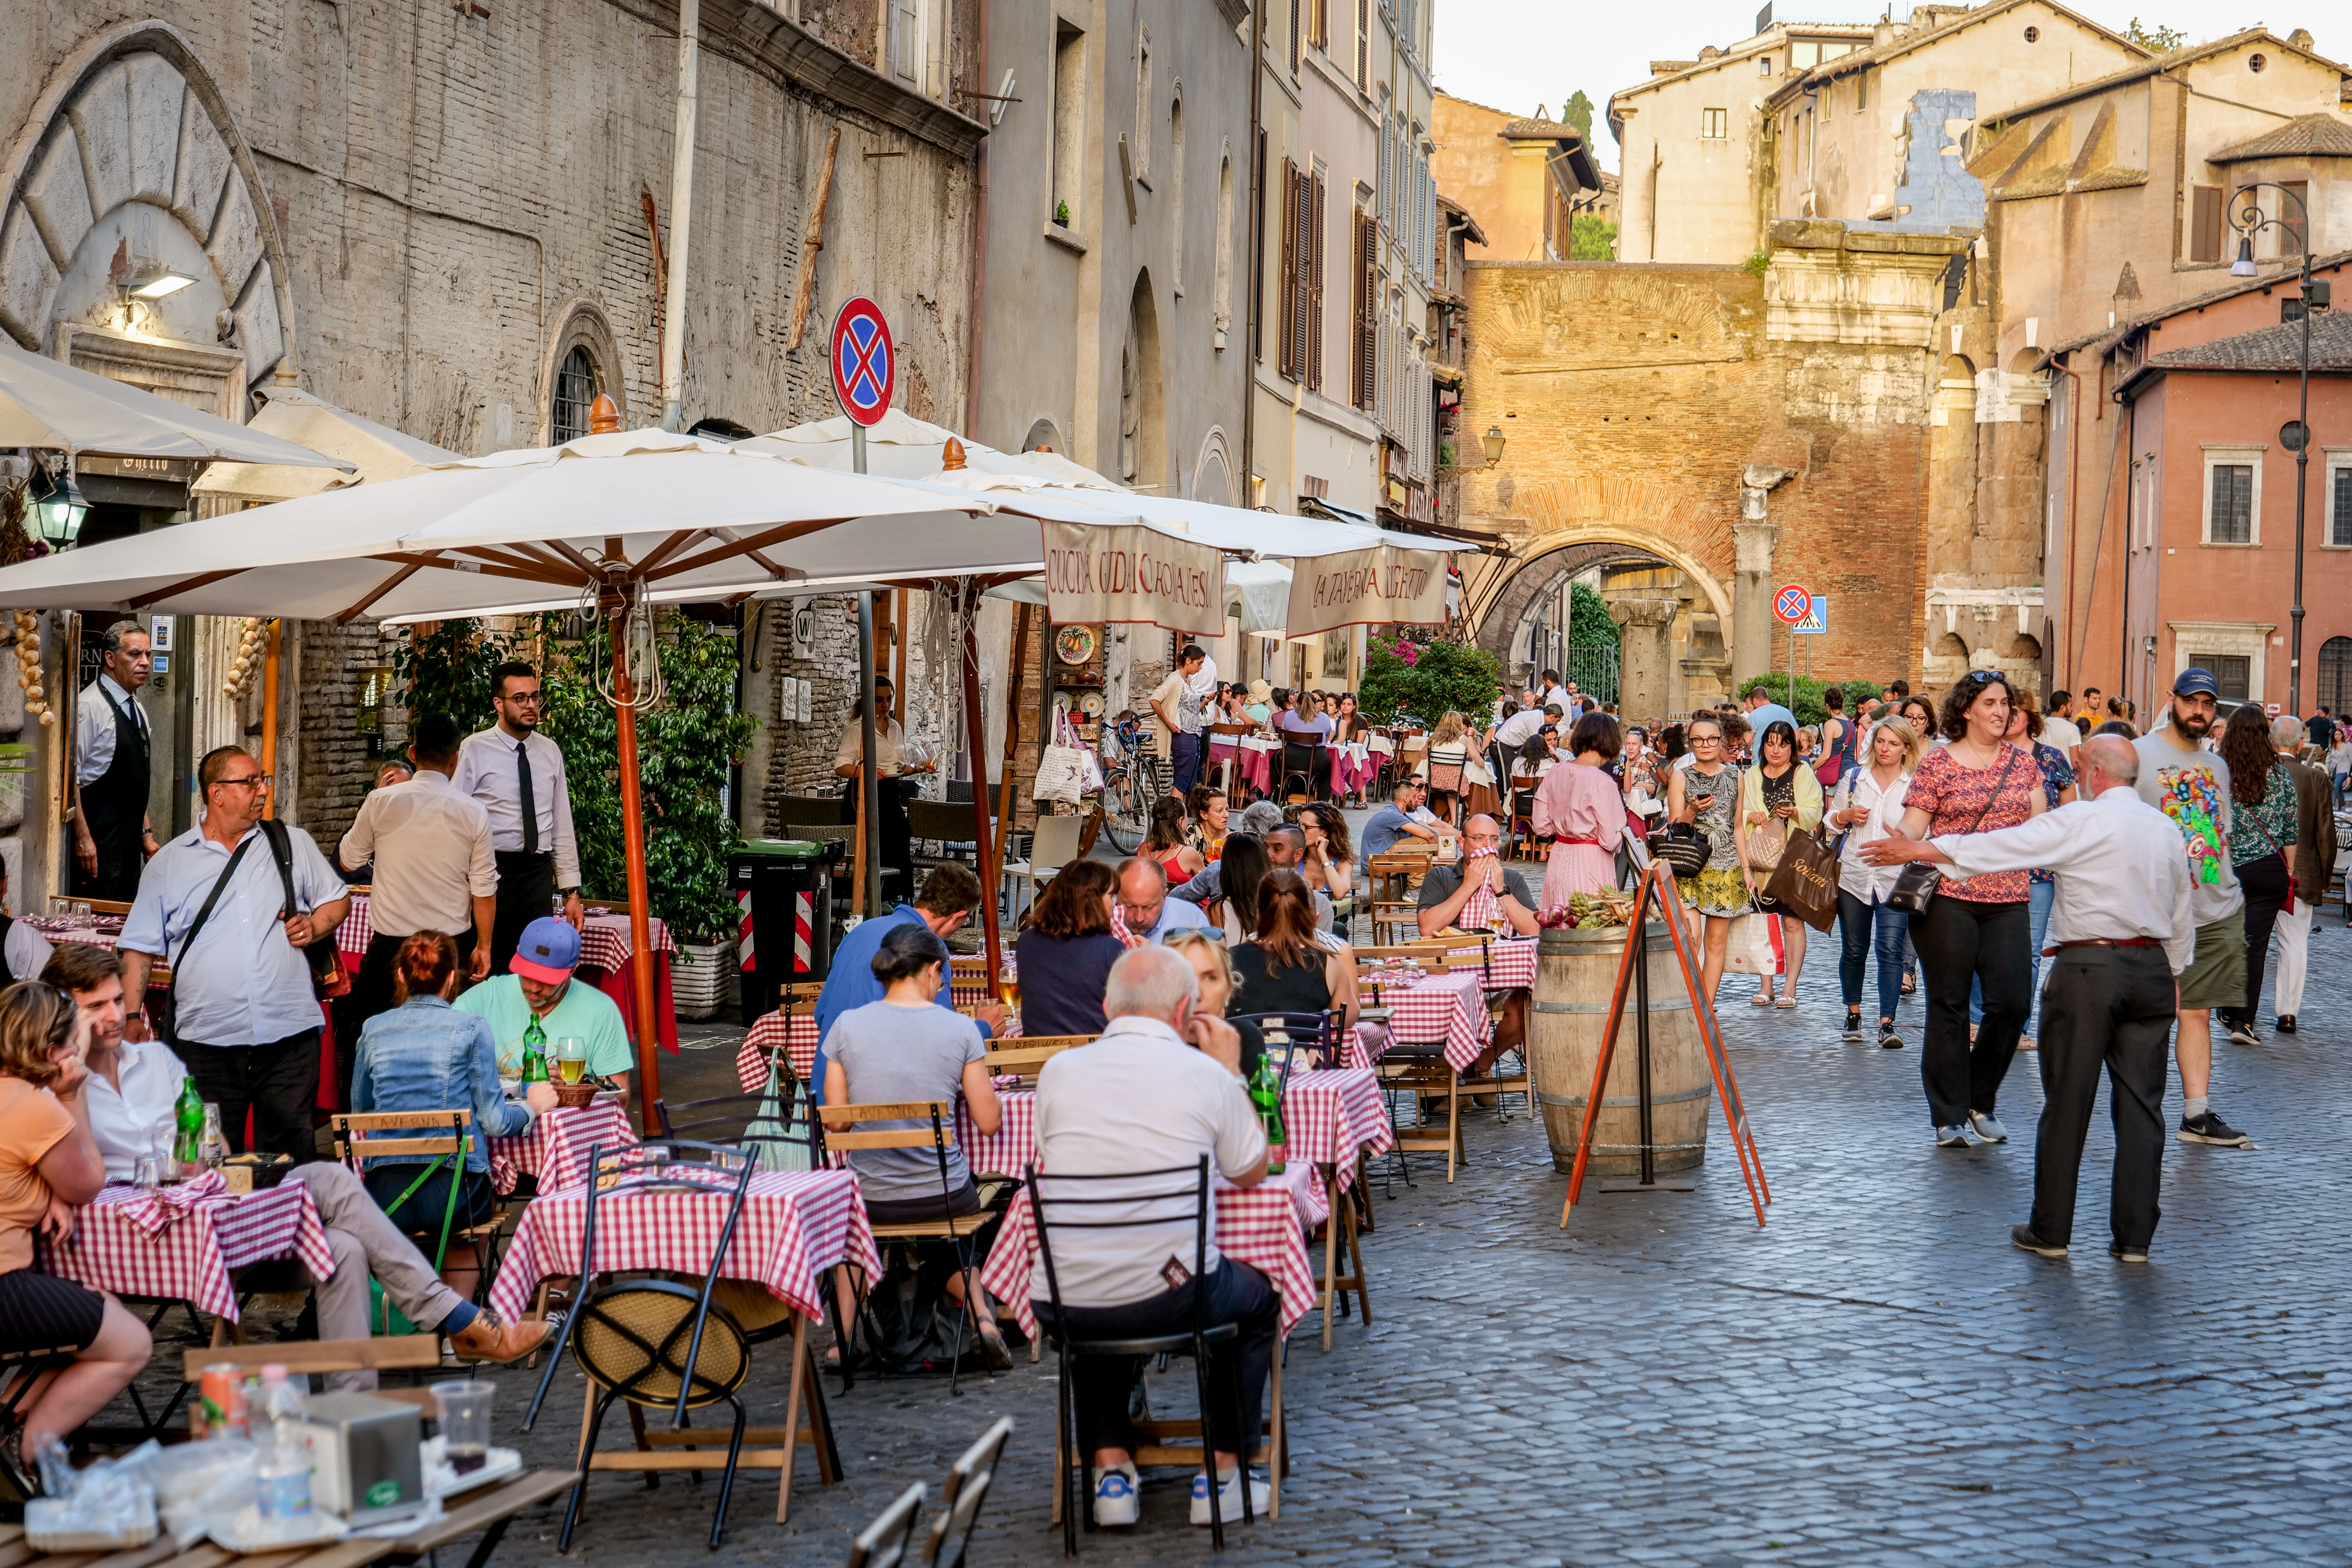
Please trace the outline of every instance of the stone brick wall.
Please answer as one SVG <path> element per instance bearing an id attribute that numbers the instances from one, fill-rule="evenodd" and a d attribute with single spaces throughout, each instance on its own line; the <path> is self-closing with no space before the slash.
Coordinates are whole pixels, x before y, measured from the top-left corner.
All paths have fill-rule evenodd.
<path id="1" fill-rule="evenodd" d="M 395 638 L 367 624 L 344 624 L 300 622 L 296 701 L 299 727 L 296 761 L 301 783 L 294 816 L 330 851 L 354 817 L 383 759 L 368 754 L 366 739 L 357 729 L 361 669 L 392 665 Z M 386 707 L 384 756 L 398 755 L 405 747 L 405 712 L 395 705 Z"/>

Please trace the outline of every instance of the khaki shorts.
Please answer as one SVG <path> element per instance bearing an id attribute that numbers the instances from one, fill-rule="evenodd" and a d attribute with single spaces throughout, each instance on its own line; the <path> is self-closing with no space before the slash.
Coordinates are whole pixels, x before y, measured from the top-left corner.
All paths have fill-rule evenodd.
<path id="1" fill-rule="evenodd" d="M 2190 965 L 2179 977 L 2179 1006 L 2183 1009 L 2219 1008 L 2243 1008 L 2245 1002 L 2246 949 L 2242 909 L 2198 929 L 2195 953 Z"/>

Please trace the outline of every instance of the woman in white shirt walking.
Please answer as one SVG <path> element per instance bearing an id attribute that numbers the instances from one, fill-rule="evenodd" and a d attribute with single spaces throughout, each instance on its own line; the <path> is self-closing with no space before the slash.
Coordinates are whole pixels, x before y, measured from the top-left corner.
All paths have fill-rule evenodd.
<path id="1" fill-rule="evenodd" d="M 1840 783 L 1826 823 L 1843 833 L 1839 854 L 1839 921 L 1843 948 L 1840 972 L 1846 1013 L 1843 1037 L 1852 1042 L 1862 1038 L 1860 1005 L 1864 968 L 1875 933 L 1880 1046 L 1889 1049 L 1901 1047 L 1895 1024 L 1907 924 L 1906 912 L 1887 903 L 1900 868 L 1871 866 L 1861 858 L 1862 847 L 1884 837 L 1902 817 L 1906 791 L 1920 753 L 1918 738 L 1905 721 L 1886 718 L 1871 729 L 1867 767 L 1847 772 Z"/>

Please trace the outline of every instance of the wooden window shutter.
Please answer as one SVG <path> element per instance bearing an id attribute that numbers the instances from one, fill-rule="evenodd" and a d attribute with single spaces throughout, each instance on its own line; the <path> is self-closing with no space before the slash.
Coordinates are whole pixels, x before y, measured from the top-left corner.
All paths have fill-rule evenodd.
<path id="1" fill-rule="evenodd" d="M 1308 346 L 1311 303 L 1310 267 L 1313 248 L 1311 182 L 1307 171 L 1298 169 L 1293 174 L 1295 228 L 1293 247 L 1296 259 L 1293 279 L 1293 337 L 1292 357 L 1294 379 L 1305 379 L 1309 373 Z"/>
<path id="2" fill-rule="evenodd" d="M 1295 79 L 1299 73 L 1301 62 L 1302 10 L 1309 0 L 1291 0 L 1288 20 L 1288 62 L 1290 73 Z"/>
<path id="3" fill-rule="evenodd" d="M 1297 379 L 1296 323 L 1297 258 L 1296 245 L 1297 231 L 1297 186 L 1294 162 L 1286 156 L 1282 164 L 1282 219 L 1279 282 L 1278 369 L 1284 378 Z"/>
<path id="4" fill-rule="evenodd" d="M 1355 214 L 1353 286 L 1353 383 L 1350 400 L 1360 408 L 1369 409 L 1373 405 L 1376 357 L 1376 288 L 1377 229 L 1375 218 L 1366 210 Z"/>
<path id="5" fill-rule="evenodd" d="M 1308 220 L 1310 232 L 1307 237 L 1307 318 L 1306 382 L 1309 389 L 1320 391 L 1323 382 L 1324 342 L 1325 244 L 1326 182 L 1320 172 L 1312 174 Z"/>
<path id="6" fill-rule="evenodd" d="M 2200 185 L 2192 187 L 2193 198 L 2190 229 L 2189 259 L 2195 262 L 2212 262 L 2220 260 L 2221 245 L 2222 193 L 2220 187 Z"/>

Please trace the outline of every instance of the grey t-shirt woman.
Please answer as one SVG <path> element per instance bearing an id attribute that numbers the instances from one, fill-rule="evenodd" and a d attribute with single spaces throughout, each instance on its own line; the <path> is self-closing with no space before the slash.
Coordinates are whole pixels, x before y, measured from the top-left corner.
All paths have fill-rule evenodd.
<path id="1" fill-rule="evenodd" d="M 827 1061 L 840 1064 L 847 1079 L 849 1102 L 864 1104 L 935 1100 L 953 1103 L 961 1096 L 964 1068 L 985 1059 L 985 1047 L 976 1025 L 970 1018 L 933 1005 L 905 1005 L 882 999 L 845 1012 L 835 1019 L 824 1043 Z M 933 1149 L 919 1147 L 851 1151 L 846 1157 L 868 1203 L 933 1199 L 941 1196 L 938 1157 Z M 971 1181 L 961 1147 L 951 1145 L 947 1153 L 947 1188 L 951 1194 Z M 929 1126 L 919 1121 L 861 1123 L 861 1131 Z"/>

